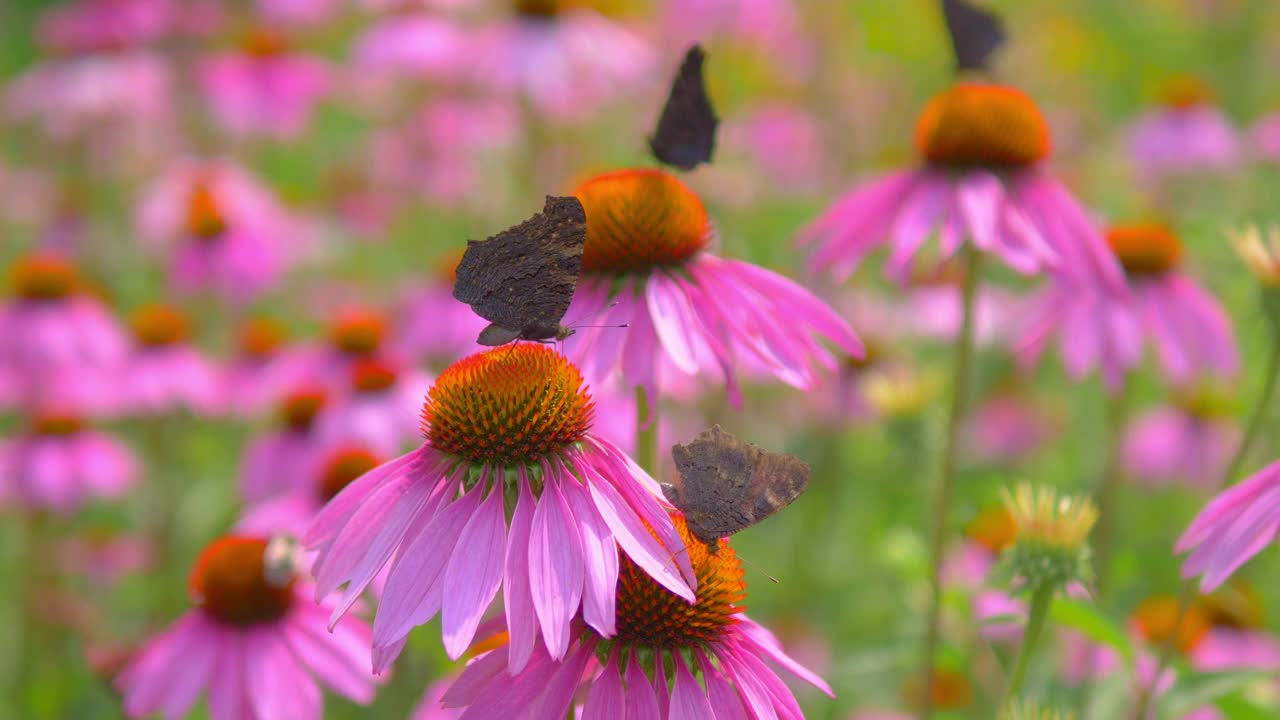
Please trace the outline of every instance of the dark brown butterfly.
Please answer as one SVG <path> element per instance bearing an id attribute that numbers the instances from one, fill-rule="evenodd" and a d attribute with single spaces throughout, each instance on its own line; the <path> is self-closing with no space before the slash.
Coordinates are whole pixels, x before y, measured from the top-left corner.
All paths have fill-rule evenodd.
<path id="1" fill-rule="evenodd" d="M 675 484 L 662 484 L 665 497 L 682 512 L 693 535 L 714 550 L 720 538 L 737 532 L 761 521 L 791 504 L 807 487 L 810 475 L 809 465 L 793 455 L 771 452 L 743 441 L 715 425 L 684 445 L 672 446 L 672 455 L 678 474 Z"/>
<path id="2" fill-rule="evenodd" d="M 469 304 L 477 314 L 492 323 L 481 331 L 477 342 L 482 345 L 497 346 L 519 339 L 537 341 L 566 338 L 574 332 L 560 323 L 571 302 L 580 272 L 585 240 L 586 219 L 583 207 L 577 198 L 547 196 L 543 211 L 515 226 L 483 241 L 470 241 L 458 267 L 453 296 L 460 301 Z"/>
<path id="3" fill-rule="evenodd" d="M 990 71 L 989 65 L 992 54 L 1006 42 L 1006 34 L 1001 19 L 994 13 L 976 6 L 966 0 L 942 0 L 942 8 L 955 53 L 957 72 L 969 70 Z"/>
<path id="4" fill-rule="evenodd" d="M 664 164 L 688 171 L 703 163 L 710 163 L 714 150 L 719 119 L 711 105 L 706 88 L 703 70 L 705 54 L 701 46 L 695 45 L 688 50 L 674 80 L 654 133 L 648 140 L 653 156 Z"/>

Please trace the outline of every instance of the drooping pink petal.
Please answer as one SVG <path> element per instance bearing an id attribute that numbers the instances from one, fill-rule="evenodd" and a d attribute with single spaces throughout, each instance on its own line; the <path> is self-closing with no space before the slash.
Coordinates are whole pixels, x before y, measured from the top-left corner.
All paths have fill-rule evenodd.
<path id="1" fill-rule="evenodd" d="M 509 673 L 514 674 L 520 672 L 529 660 L 534 649 L 538 633 L 538 621 L 532 598 L 529 577 L 529 549 L 535 501 L 530 490 L 525 470 L 522 466 L 518 471 L 519 492 L 516 506 L 511 522 L 505 560 L 504 595 L 504 609 L 509 637 Z"/>
<path id="2" fill-rule="evenodd" d="M 529 568 L 531 594 L 548 653 L 554 659 L 563 658 L 568 648 L 570 631 L 569 623 L 581 603 L 585 574 L 582 541 L 576 520 L 560 488 L 560 480 L 544 469 L 544 489 L 534 512 L 530 531 Z"/>
<path id="3" fill-rule="evenodd" d="M 611 652 L 608 661 L 600 675 L 591 684 L 585 701 L 581 720 L 606 720 L 625 717 L 626 700 L 619 670 L 617 652 Z"/>
<path id="4" fill-rule="evenodd" d="M 443 605 L 441 614 L 444 646 L 449 657 L 456 660 L 466 651 L 471 642 L 481 618 L 496 595 L 502 579 L 506 545 L 506 531 L 501 478 L 495 478 L 495 487 L 463 528 L 456 544 L 461 551 L 452 553 L 444 577 Z"/>
<path id="5" fill-rule="evenodd" d="M 637 659 L 633 653 L 627 662 L 625 674 L 625 680 L 626 688 L 625 693 L 626 711 L 625 720 L 663 720 L 654 689 L 648 678 L 640 667 Z"/>
<path id="6" fill-rule="evenodd" d="M 669 720 L 702 720 L 716 717 L 715 713 L 706 694 L 690 672 L 681 658 L 677 656 L 675 662 L 675 677 L 668 716 Z"/>
<path id="7" fill-rule="evenodd" d="M 263 720 L 319 720 L 322 713 L 320 692 L 313 680 L 300 668 L 290 652 L 282 634 L 276 628 L 259 626 L 245 631 L 245 678 L 249 700 L 256 718 Z"/>
<path id="8" fill-rule="evenodd" d="M 617 546 L 613 534 L 595 507 L 586 489 L 576 482 L 566 482 L 563 488 L 566 497 L 580 525 L 586 571 L 583 598 L 582 616 L 585 622 L 606 638 L 614 635 L 616 631 L 616 588 L 619 564 Z"/>

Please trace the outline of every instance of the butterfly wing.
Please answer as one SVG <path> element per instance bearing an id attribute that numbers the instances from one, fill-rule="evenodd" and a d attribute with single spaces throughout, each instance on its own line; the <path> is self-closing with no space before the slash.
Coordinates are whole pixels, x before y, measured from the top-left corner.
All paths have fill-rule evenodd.
<path id="1" fill-rule="evenodd" d="M 493 324 L 482 333 L 481 341 L 489 340 L 496 345 L 501 337 L 539 339 L 553 335 L 572 299 L 580 272 L 585 238 L 585 214 L 578 198 L 549 196 L 542 212 L 515 226 L 483 241 L 470 241 L 458 268 L 453 293 L 455 298 L 470 305 L 476 313 Z"/>
<path id="2" fill-rule="evenodd" d="M 687 52 L 674 80 L 654 133 L 648 142 L 654 157 L 662 163 L 687 171 L 702 163 L 710 162 L 714 150 L 719 119 L 712 108 L 706 87 L 703 69 L 706 54 L 699 45 L 695 45 Z"/>
<path id="3" fill-rule="evenodd" d="M 967 0 L 942 0 L 943 12 L 955 53 L 957 71 L 974 70 L 989 70 L 990 56 L 1006 42 L 1006 34 L 1001 19 L 990 11 L 977 7 Z"/>

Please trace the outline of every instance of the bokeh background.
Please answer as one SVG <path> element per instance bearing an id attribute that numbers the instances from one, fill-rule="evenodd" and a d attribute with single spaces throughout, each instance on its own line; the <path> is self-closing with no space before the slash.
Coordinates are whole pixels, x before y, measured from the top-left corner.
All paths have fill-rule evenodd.
<path id="1" fill-rule="evenodd" d="M 381 86 L 352 62 L 353 47 L 377 16 L 343 1 L 329 20 L 287 31 L 295 46 L 335 64 L 340 90 L 321 99 L 305 133 L 286 139 L 235 138 L 218 131 L 187 72 L 201 55 L 234 46 L 255 22 L 253 3 L 225 2 L 223 22 L 207 34 L 154 43 L 176 77 L 174 124 L 131 139 L 137 147 L 94 147 L 93 125 L 71 142 L 51 137 L 47 119 L 13 118 L 0 99 L 0 265 L 45 241 L 55 225 L 74 222 L 79 264 L 120 312 L 168 296 L 164 266 L 139 245 L 132 217 L 141 191 L 175 159 L 192 153 L 232 158 L 261 177 L 309 227 L 306 261 L 251 309 L 282 318 L 299 339 L 316 334 L 344 303 L 392 308 L 406 290 L 434 280 L 466 239 L 488 236 L 530 214 L 543 197 L 601 170 L 651 164 L 644 141 L 685 44 L 661 19 L 682 1 L 609 0 L 601 9 L 652 43 L 660 58 L 652 80 L 568 123 L 545 117 L 518 100 L 498 106 L 500 131 L 460 159 L 468 178 L 456 193 L 373 180 L 377 139 L 405 125 L 416 109 L 446 93 L 483 97 L 475 88 L 447 89 L 428 81 L 396 80 Z M 788 511 L 735 537 L 750 583 L 747 606 L 832 683 L 838 697 L 801 696 L 810 718 L 845 718 L 864 708 L 901 708 L 916 656 L 927 598 L 927 506 L 937 467 L 950 347 L 924 338 L 900 338 L 876 350 L 910 372 L 870 418 L 833 418 L 797 389 L 752 386 L 741 411 L 729 408 L 718 391 L 664 409 L 688 429 L 713 420 L 762 445 L 798 454 L 814 465 L 812 489 Z M 999 78 L 1024 89 L 1040 103 L 1054 131 L 1053 169 L 1104 222 L 1160 217 L 1182 234 L 1191 272 L 1221 299 L 1234 320 L 1244 363 L 1241 377 L 1218 388 L 1242 416 L 1259 386 L 1265 331 L 1250 279 L 1230 252 L 1223 228 L 1280 219 L 1280 163 L 1251 152 L 1230 172 L 1194 174 L 1154 188 L 1142 184 L 1126 148 L 1127 129 L 1173 77 L 1190 74 L 1202 80 L 1241 134 L 1280 103 L 1280 5 L 1269 0 L 1082 0 L 1032 3 L 991 1 L 1006 19 L 1012 42 L 996 64 Z M 930 0 L 797 0 L 795 36 L 751 38 L 724 28 L 705 36 L 711 94 L 724 120 L 716 163 L 688 176 L 718 227 L 720 253 L 774 268 L 836 299 L 847 293 L 806 275 L 792 236 L 839 193 L 879 171 L 914 162 L 911 126 L 921 105 L 952 80 L 950 51 L 936 4 Z M 7 506 L 0 522 L 0 569 L 9 590 L 0 594 L 0 718 L 117 718 L 122 710 L 103 667 L 187 607 L 187 572 L 197 552 L 239 516 L 236 482 L 245 444 L 268 424 L 180 414 L 161 419 L 108 421 L 143 460 L 144 480 L 123 501 L 96 503 L 71 516 L 44 516 Z M 1102 383 L 1068 381 L 1054 358 L 1017 380 L 1006 348 L 983 347 L 977 373 L 978 400 L 1012 387 L 1050 421 L 1051 437 L 1017 462 L 965 460 L 951 536 L 1019 479 L 1085 492 L 1097 483 L 1109 434 Z M 1179 588 L 1173 541 L 1208 498 L 1202 490 L 1129 484 L 1121 494 L 1113 592 L 1100 609 L 1119 628 L 1142 599 Z M 1008 650 L 976 640 L 965 593 L 950 592 L 942 663 L 970 680 L 975 702 L 948 717 L 988 717 Z M 173 510 L 173 534 L 143 566 L 106 585 L 59 565 L 53 547 L 76 537 L 148 538 L 157 514 Z M 448 669 L 434 624 L 416 631 L 395 675 L 367 710 L 328 696 L 330 717 L 406 717 L 429 680 Z M 53 2 L 11 0 L 0 5 L 0 90 L 53 55 L 37 43 L 36 21 Z M 195 317 L 198 346 L 217 359 L 233 353 L 235 313 L 212 297 L 182 300 Z M 1280 629 L 1279 559 L 1269 550 L 1241 572 L 1261 593 L 1270 628 Z M 1033 667 L 1029 687 L 1068 708 L 1073 696 L 1054 676 L 1057 655 L 1050 642 Z M 849 283 L 891 305 L 903 295 L 883 281 L 874 258 Z M 1135 411 L 1168 400 L 1170 391 L 1154 373 L 1139 373 L 1132 403 Z M 358 193 L 385 204 L 365 228 L 349 222 L 340 209 Z M 762 112 L 799 118 L 801 134 L 752 135 Z M 1260 717 L 1280 717 L 1277 694 L 1254 686 L 1243 692 Z M 479 0 L 461 23 L 481 24 L 512 11 L 506 2 Z M 1277 422 L 1268 420 L 1249 470 L 1277 456 Z M 1033 284 L 997 271 L 991 279 L 1018 294 Z M 1094 699 L 1104 709 L 1125 691 L 1112 683 Z M 0 431 L 16 432 L 21 418 L 6 413 Z"/>

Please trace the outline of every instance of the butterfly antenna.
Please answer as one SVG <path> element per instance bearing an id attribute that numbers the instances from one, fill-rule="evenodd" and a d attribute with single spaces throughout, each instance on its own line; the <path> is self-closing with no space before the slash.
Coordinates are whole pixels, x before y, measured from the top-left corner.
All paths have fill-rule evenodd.
<path id="1" fill-rule="evenodd" d="M 775 584 L 780 584 L 779 580 L 775 577 L 764 571 L 761 566 L 739 555 L 738 559 L 742 562 L 750 566 L 755 570 L 759 572 Z M 688 548 L 684 547 L 672 555 L 673 561 L 679 558 L 683 555 L 688 556 Z M 708 551 L 714 554 L 718 554 L 719 550 L 719 543 L 712 545 L 708 545 Z"/>
<path id="2" fill-rule="evenodd" d="M 605 311 L 613 308 L 620 304 L 620 301 L 614 300 L 604 307 Z M 575 320 L 574 322 L 565 323 L 565 326 L 573 328 L 582 327 L 593 327 L 591 326 L 581 326 L 577 325 Z"/>
<path id="3" fill-rule="evenodd" d="M 740 561 L 750 566 L 754 569 L 762 574 L 775 584 L 780 584 L 778 579 L 763 570 L 762 566 L 747 559 L 739 555 Z"/>

